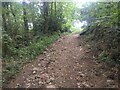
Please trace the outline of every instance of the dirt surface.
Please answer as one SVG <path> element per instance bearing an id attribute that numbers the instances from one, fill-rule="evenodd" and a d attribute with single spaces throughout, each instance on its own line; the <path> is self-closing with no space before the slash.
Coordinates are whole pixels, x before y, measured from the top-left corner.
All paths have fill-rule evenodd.
<path id="1" fill-rule="evenodd" d="M 102 63 L 97 63 L 95 60 L 94 54 L 90 51 L 88 47 L 83 42 L 81 38 L 78 38 L 78 34 L 70 34 L 72 35 L 67 35 L 62 37 L 46 49 L 43 54 L 40 54 L 34 62 L 26 65 L 23 68 L 23 69 L 14 80 L 12 80 L 9 86 L 11 88 L 15 88 L 13 87 L 20 88 L 18 87 L 27 88 L 39 88 L 43 87 L 48 88 L 62 88 L 60 87 L 69 88 L 81 88 L 85 87 L 92 88 L 90 87 L 99 88 L 105 88 L 107 87 L 112 88 L 116 88 L 118 87 L 117 76 L 117 69 L 115 68 L 110 68 L 106 65 Z"/>

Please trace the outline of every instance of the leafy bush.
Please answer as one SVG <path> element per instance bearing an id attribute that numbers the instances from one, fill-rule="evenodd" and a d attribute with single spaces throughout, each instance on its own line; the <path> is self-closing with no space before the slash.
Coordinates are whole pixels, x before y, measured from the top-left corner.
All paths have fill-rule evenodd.
<path id="1" fill-rule="evenodd" d="M 22 68 L 22 65 L 26 64 L 24 63 L 28 63 L 30 62 L 34 59 L 35 59 L 36 56 L 44 51 L 45 47 L 46 49 L 47 47 L 48 46 L 53 42 L 58 39 L 59 36 L 57 32 L 54 33 L 50 35 L 45 35 L 40 37 L 39 39 L 37 38 L 38 39 L 34 41 L 28 46 L 23 48 L 17 49 L 16 48 L 12 48 L 14 54 L 11 56 L 3 58 L 3 86 L 6 82 L 7 84 L 7 80 L 9 81 L 10 78 L 15 76 L 17 72 L 18 73 Z"/>
<path id="2" fill-rule="evenodd" d="M 88 33 L 86 34 L 90 34 L 94 35 L 89 39 L 90 41 L 90 39 L 95 41 L 94 44 L 95 47 L 97 45 L 98 50 L 100 50 L 103 52 L 99 55 L 99 59 L 104 60 L 102 61 L 110 62 L 112 65 L 112 63 L 116 63 L 116 65 L 120 64 L 120 52 L 119 54 L 120 50 L 120 32 L 119 25 L 118 25 L 120 22 L 118 21 L 119 19 L 119 15 L 120 11 L 119 6 L 119 2 L 91 2 L 84 6 L 83 7 L 81 10 L 81 15 L 82 19 L 80 20 L 87 21 L 87 26 L 84 28 L 86 29 Z"/>

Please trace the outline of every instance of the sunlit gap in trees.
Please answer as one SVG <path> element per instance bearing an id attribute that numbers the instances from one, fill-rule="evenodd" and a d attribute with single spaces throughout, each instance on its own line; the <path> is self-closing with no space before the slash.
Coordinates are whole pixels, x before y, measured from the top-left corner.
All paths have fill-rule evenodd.
<path id="1" fill-rule="evenodd" d="M 72 26 L 73 32 L 74 30 L 78 32 L 79 32 L 83 30 L 83 28 L 82 27 L 88 24 L 87 23 L 86 21 L 81 21 L 78 17 L 78 19 L 72 21 Z M 74 2 L 76 6 L 79 10 L 83 8 L 87 3 L 92 2 L 97 2 L 99 0 L 72 0 L 73 2 L 73 4 Z M 80 16 L 80 11 L 78 12 L 74 13 L 78 16 Z M 77 15 L 78 13 L 79 15 Z"/>
<path id="2" fill-rule="evenodd" d="M 82 27 L 85 25 L 87 25 L 87 22 L 86 21 L 82 21 L 78 18 L 76 19 L 74 19 L 71 24 L 72 24 L 72 28 L 71 28 L 73 32 L 79 32 L 83 30 Z M 80 8 L 81 9 L 84 4 L 85 6 L 85 2 L 86 3 L 89 1 L 90 3 L 91 0 L 73 0 L 73 4 L 74 2 L 76 6 L 79 10 L 79 12 L 77 9 L 76 12 L 73 14 L 76 14 L 79 18 L 80 14 Z"/>
<path id="3" fill-rule="evenodd" d="M 19 0 L 17 1 L 21 3 L 26 2 L 24 3 L 28 4 L 31 2 L 28 0 Z"/>

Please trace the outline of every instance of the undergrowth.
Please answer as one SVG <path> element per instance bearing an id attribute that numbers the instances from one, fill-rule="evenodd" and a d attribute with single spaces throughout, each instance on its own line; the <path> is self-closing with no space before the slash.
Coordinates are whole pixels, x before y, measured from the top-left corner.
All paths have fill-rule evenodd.
<path id="1" fill-rule="evenodd" d="M 6 84 L 7 85 L 11 79 L 13 79 L 16 75 L 22 68 L 23 65 L 27 63 L 31 62 L 36 58 L 37 54 L 38 56 L 41 52 L 42 54 L 45 49 L 46 48 L 52 43 L 59 38 L 59 34 L 56 32 L 50 35 L 44 35 L 39 38 L 37 38 L 33 39 L 33 40 L 30 45 L 24 48 L 17 49 L 15 48 L 13 49 L 14 55 L 10 57 L 7 57 L 3 58 L 3 67 L 2 65 L 3 69 L 3 73 L 2 77 L 3 75 L 2 79 L 3 77 L 2 83 L 3 81 L 3 86 L 4 88 Z"/>
<path id="2" fill-rule="evenodd" d="M 84 34 L 86 35 L 82 35 L 82 37 L 86 43 L 87 44 L 89 44 L 90 45 L 89 50 L 90 48 L 91 52 L 95 52 L 96 55 L 94 56 L 97 56 L 96 59 L 98 62 L 105 62 L 108 66 L 112 67 L 116 66 L 119 67 L 120 65 L 120 63 L 117 61 L 120 61 L 115 58 L 114 60 L 113 55 L 111 55 L 109 51 L 107 51 L 111 49 L 106 50 L 108 49 L 101 49 L 101 46 L 100 45 L 104 46 L 104 43 L 99 43 L 101 39 L 97 40 L 94 40 L 94 38 L 93 34 Z M 117 55 L 116 52 L 115 54 Z M 118 56 L 117 58 L 119 58 Z"/>

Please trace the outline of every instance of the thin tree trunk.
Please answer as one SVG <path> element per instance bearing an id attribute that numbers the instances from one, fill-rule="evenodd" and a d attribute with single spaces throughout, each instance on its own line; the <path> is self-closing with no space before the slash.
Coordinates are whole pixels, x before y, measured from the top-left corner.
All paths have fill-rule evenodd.
<path id="1" fill-rule="evenodd" d="M 3 21 L 2 22 L 4 30 L 7 32 L 7 26 L 6 19 L 5 15 L 6 17 L 5 13 L 2 13 L 2 17 Z M 3 9 L 7 8 L 6 7 L 6 5 L 4 1 L 2 4 Z"/>
<path id="2" fill-rule="evenodd" d="M 12 4 L 10 2 L 10 6 L 11 12 L 15 20 L 15 24 L 17 22 L 16 17 L 13 11 Z"/>
<path id="3" fill-rule="evenodd" d="M 53 7 L 53 2 L 51 2 L 51 16 L 53 13 L 53 9 L 52 11 Z"/>
<path id="4" fill-rule="evenodd" d="M 43 5 L 44 11 L 44 21 L 45 19 L 44 24 L 44 32 L 45 34 L 48 30 L 48 2 L 44 2 L 44 7 Z"/>
<path id="5" fill-rule="evenodd" d="M 56 4 L 58 3 L 54 2 L 55 10 L 55 17 L 56 15 Z"/>
<path id="6" fill-rule="evenodd" d="M 28 24 L 27 13 L 25 8 L 25 4 L 23 7 L 23 13 L 24 25 L 25 34 L 24 37 L 26 41 L 26 44 L 28 44 L 28 38 L 29 40 L 28 33 L 29 33 Z"/>
<path id="7" fill-rule="evenodd" d="M 10 9 L 12 14 L 14 18 L 15 23 L 17 24 L 16 16 L 13 10 L 12 3 L 10 3 Z M 15 31 L 13 31 L 13 35 L 12 35 L 15 40 L 15 36 L 17 35 L 18 26 L 17 28 L 16 26 Z"/>
<path id="8" fill-rule="evenodd" d="M 3 11 L 2 15 L 2 22 L 3 30 L 7 32 L 5 33 L 8 33 L 8 28 L 6 18 L 6 12 Z M 2 54 L 3 58 L 8 52 L 7 51 L 8 48 L 6 43 L 4 43 L 4 39 L 3 37 L 2 48 L 2 52 L 3 50 Z M 7 8 L 7 4 L 8 6 L 7 2 L 2 2 L 2 4 L 3 10 L 6 10 Z"/>

